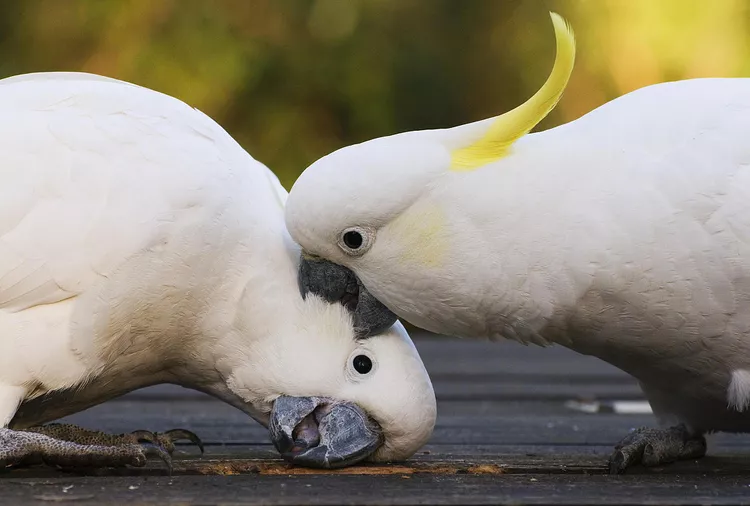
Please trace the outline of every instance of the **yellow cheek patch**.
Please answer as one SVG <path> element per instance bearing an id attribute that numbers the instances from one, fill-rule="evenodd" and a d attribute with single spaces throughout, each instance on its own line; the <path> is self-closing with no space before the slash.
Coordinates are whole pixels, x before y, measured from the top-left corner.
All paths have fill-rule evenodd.
<path id="1" fill-rule="evenodd" d="M 397 253 L 403 263 L 416 264 L 431 268 L 440 267 L 443 263 L 448 249 L 447 226 L 446 217 L 441 207 L 431 202 L 422 200 L 416 203 L 391 222 L 387 229 L 389 235 L 399 249 Z"/>

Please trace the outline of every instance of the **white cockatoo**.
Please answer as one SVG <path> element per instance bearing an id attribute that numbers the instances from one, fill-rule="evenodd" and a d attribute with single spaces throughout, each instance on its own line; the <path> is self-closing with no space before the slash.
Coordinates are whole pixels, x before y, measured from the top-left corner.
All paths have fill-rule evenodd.
<path id="1" fill-rule="evenodd" d="M 65 466 L 143 465 L 150 453 L 167 460 L 172 438 L 193 436 L 185 431 L 155 435 L 143 431 L 118 437 L 65 425 L 36 426 L 147 385 L 173 383 L 208 393 L 239 408 L 269 428 L 276 447 L 290 462 L 319 467 L 340 467 L 369 457 L 374 460 L 404 459 L 414 453 L 430 437 L 437 413 L 430 379 L 406 331 L 399 323 L 370 338 L 357 337 L 349 311 L 313 296 L 302 300 L 296 283 L 300 251 L 285 231 L 284 216 L 285 191 L 274 174 L 244 151 L 216 122 L 177 99 L 125 82 L 83 73 L 40 73 L 0 80 L 0 411 L 0 467 L 38 460 Z"/>
<path id="2" fill-rule="evenodd" d="M 606 361 L 637 377 L 658 419 L 670 429 L 640 429 L 623 440 L 610 458 L 610 470 L 617 473 L 638 462 L 648 465 L 704 455 L 706 448 L 704 434 L 715 431 L 750 432 L 750 94 L 750 79 L 696 79 L 650 86 L 625 95 L 566 125 L 526 135 L 556 105 L 572 72 L 575 50 L 573 33 L 560 16 L 552 14 L 558 51 L 552 73 L 541 89 L 524 104 L 501 116 L 449 129 L 402 133 L 343 148 L 317 161 L 304 172 L 291 190 L 286 209 L 287 228 L 304 250 L 300 274 L 301 289 L 334 300 L 339 289 L 337 281 L 352 273 L 387 309 L 366 318 L 392 322 L 395 315 L 437 333 L 494 339 L 502 337 L 538 344 L 556 343 Z"/>

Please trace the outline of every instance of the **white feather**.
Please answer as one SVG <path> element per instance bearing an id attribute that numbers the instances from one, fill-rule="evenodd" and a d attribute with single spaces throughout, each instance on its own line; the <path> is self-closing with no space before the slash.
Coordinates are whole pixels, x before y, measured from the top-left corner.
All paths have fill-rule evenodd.
<path id="1" fill-rule="evenodd" d="M 750 371 L 744 370 L 737 370 L 732 371 L 730 384 L 727 393 L 727 398 L 729 407 L 741 412 L 746 410 L 750 405 Z"/>
<path id="2" fill-rule="evenodd" d="M 639 378 L 657 416 L 678 418 L 697 430 L 750 431 L 749 413 L 727 410 L 727 392 L 744 393 L 744 383 L 733 384 L 733 372 L 750 368 L 750 79 L 700 79 L 650 86 L 613 101 L 571 123 L 519 139 L 506 157 L 467 173 L 450 171 L 450 150 L 465 128 L 400 134 L 345 148 L 314 163 L 296 182 L 287 202 L 287 227 L 304 249 L 352 268 L 373 294 L 405 320 L 438 333 L 491 338 L 507 337 L 542 344 L 553 342 L 602 358 Z M 335 243 L 342 230 L 356 225 L 376 229 L 372 248 L 362 256 L 348 257 Z"/>
<path id="3" fill-rule="evenodd" d="M 322 395 L 358 403 L 381 421 L 389 444 L 378 455 L 383 458 L 404 458 L 418 449 L 433 430 L 435 410 L 431 383 L 407 335 L 396 327 L 368 343 L 394 369 L 352 388 L 345 375 L 347 358 L 358 346 L 347 312 L 311 298 L 301 300 L 296 281 L 298 250 L 286 233 L 282 216 L 286 192 L 271 171 L 248 155 L 221 127 L 202 113 L 173 98 L 128 83 L 86 74 L 55 73 L 20 76 L 0 81 L 0 417 L 0 425 L 26 426 L 60 417 L 137 388 L 161 382 L 176 383 L 213 394 L 265 422 L 273 400 L 279 395 Z M 382 385 L 411 381 L 396 395 Z M 403 429 L 411 432 L 408 438 L 398 436 Z"/>

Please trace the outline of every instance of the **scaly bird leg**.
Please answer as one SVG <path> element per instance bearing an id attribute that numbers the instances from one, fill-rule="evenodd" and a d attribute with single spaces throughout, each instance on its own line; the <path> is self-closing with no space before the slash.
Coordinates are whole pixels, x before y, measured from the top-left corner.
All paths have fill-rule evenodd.
<path id="1" fill-rule="evenodd" d="M 159 447 L 150 443 L 136 444 L 123 444 L 114 446 L 100 445 L 85 445 L 53 438 L 40 433 L 7 429 L 0 429 L 0 467 L 12 467 L 26 465 L 43 464 L 68 468 L 122 467 L 128 465 L 139 467 L 144 466 L 149 456 L 155 456 L 165 462 L 171 474 L 171 458 L 167 452 Z"/>
<path id="2" fill-rule="evenodd" d="M 132 433 L 115 435 L 87 429 L 68 424 L 50 424 L 23 430 L 0 429 L 0 467 L 40 464 L 70 468 L 115 467 L 129 466 L 140 467 L 145 465 L 148 457 L 157 457 L 165 463 L 171 473 L 171 454 L 174 450 L 174 441 L 184 439 L 189 440 L 198 445 L 203 453 L 203 447 L 199 438 L 191 432 L 179 429 L 159 434 L 146 431 L 136 431 Z"/>
<path id="3" fill-rule="evenodd" d="M 99 431 L 87 429 L 71 424 L 64 424 L 52 423 L 45 425 L 28 428 L 24 431 L 39 433 L 53 438 L 85 445 L 93 445 L 114 446 L 127 444 L 150 443 L 160 447 L 171 455 L 174 451 L 176 441 L 186 440 L 198 446 L 203 455 L 204 447 L 199 437 L 190 431 L 182 429 L 175 429 L 160 433 L 143 430 L 138 430 L 125 434 L 110 434 Z"/>
<path id="4" fill-rule="evenodd" d="M 648 467 L 670 463 L 679 460 L 696 459 L 704 456 L 707 448 L 705 438 L 699 434 L 692 434 L 685 425 L 681 425 L 663 429 L 658 429 L 643 427 L 636 429 L 618 443 L 609 460 L 609 468 L 610 474 L 620 474 L 625 472 L 627 468 L 639 464 Z"/>

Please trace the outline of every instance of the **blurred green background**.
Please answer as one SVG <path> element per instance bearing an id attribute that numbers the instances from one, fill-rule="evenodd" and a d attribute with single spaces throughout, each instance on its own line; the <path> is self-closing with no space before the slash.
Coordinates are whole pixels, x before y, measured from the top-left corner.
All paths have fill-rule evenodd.
<path id="1" fill-rule="evenodd" d="M 254 156 L 274 170 L 288 189 L 300 172 L 315 159 L 344 145 L 407 130 L 453 126 L 505 112 L 530 96 L 545 80 L 554 58 L 554 37 L 547 11 L 558 11 L 573 25 L 580 48 L 571 82 L 558 108 L 539 127 L 545 128 L 574 119 L 618 95 L 652 83 L 696 76 L 750 76 L 750 2 L 743 0 L 135 0 L 20 0 L 0 2 L 0 77 L 35 71 L 64 70 L 87 71 L 127 80 L 177 97 L 211 115 Z"/>

